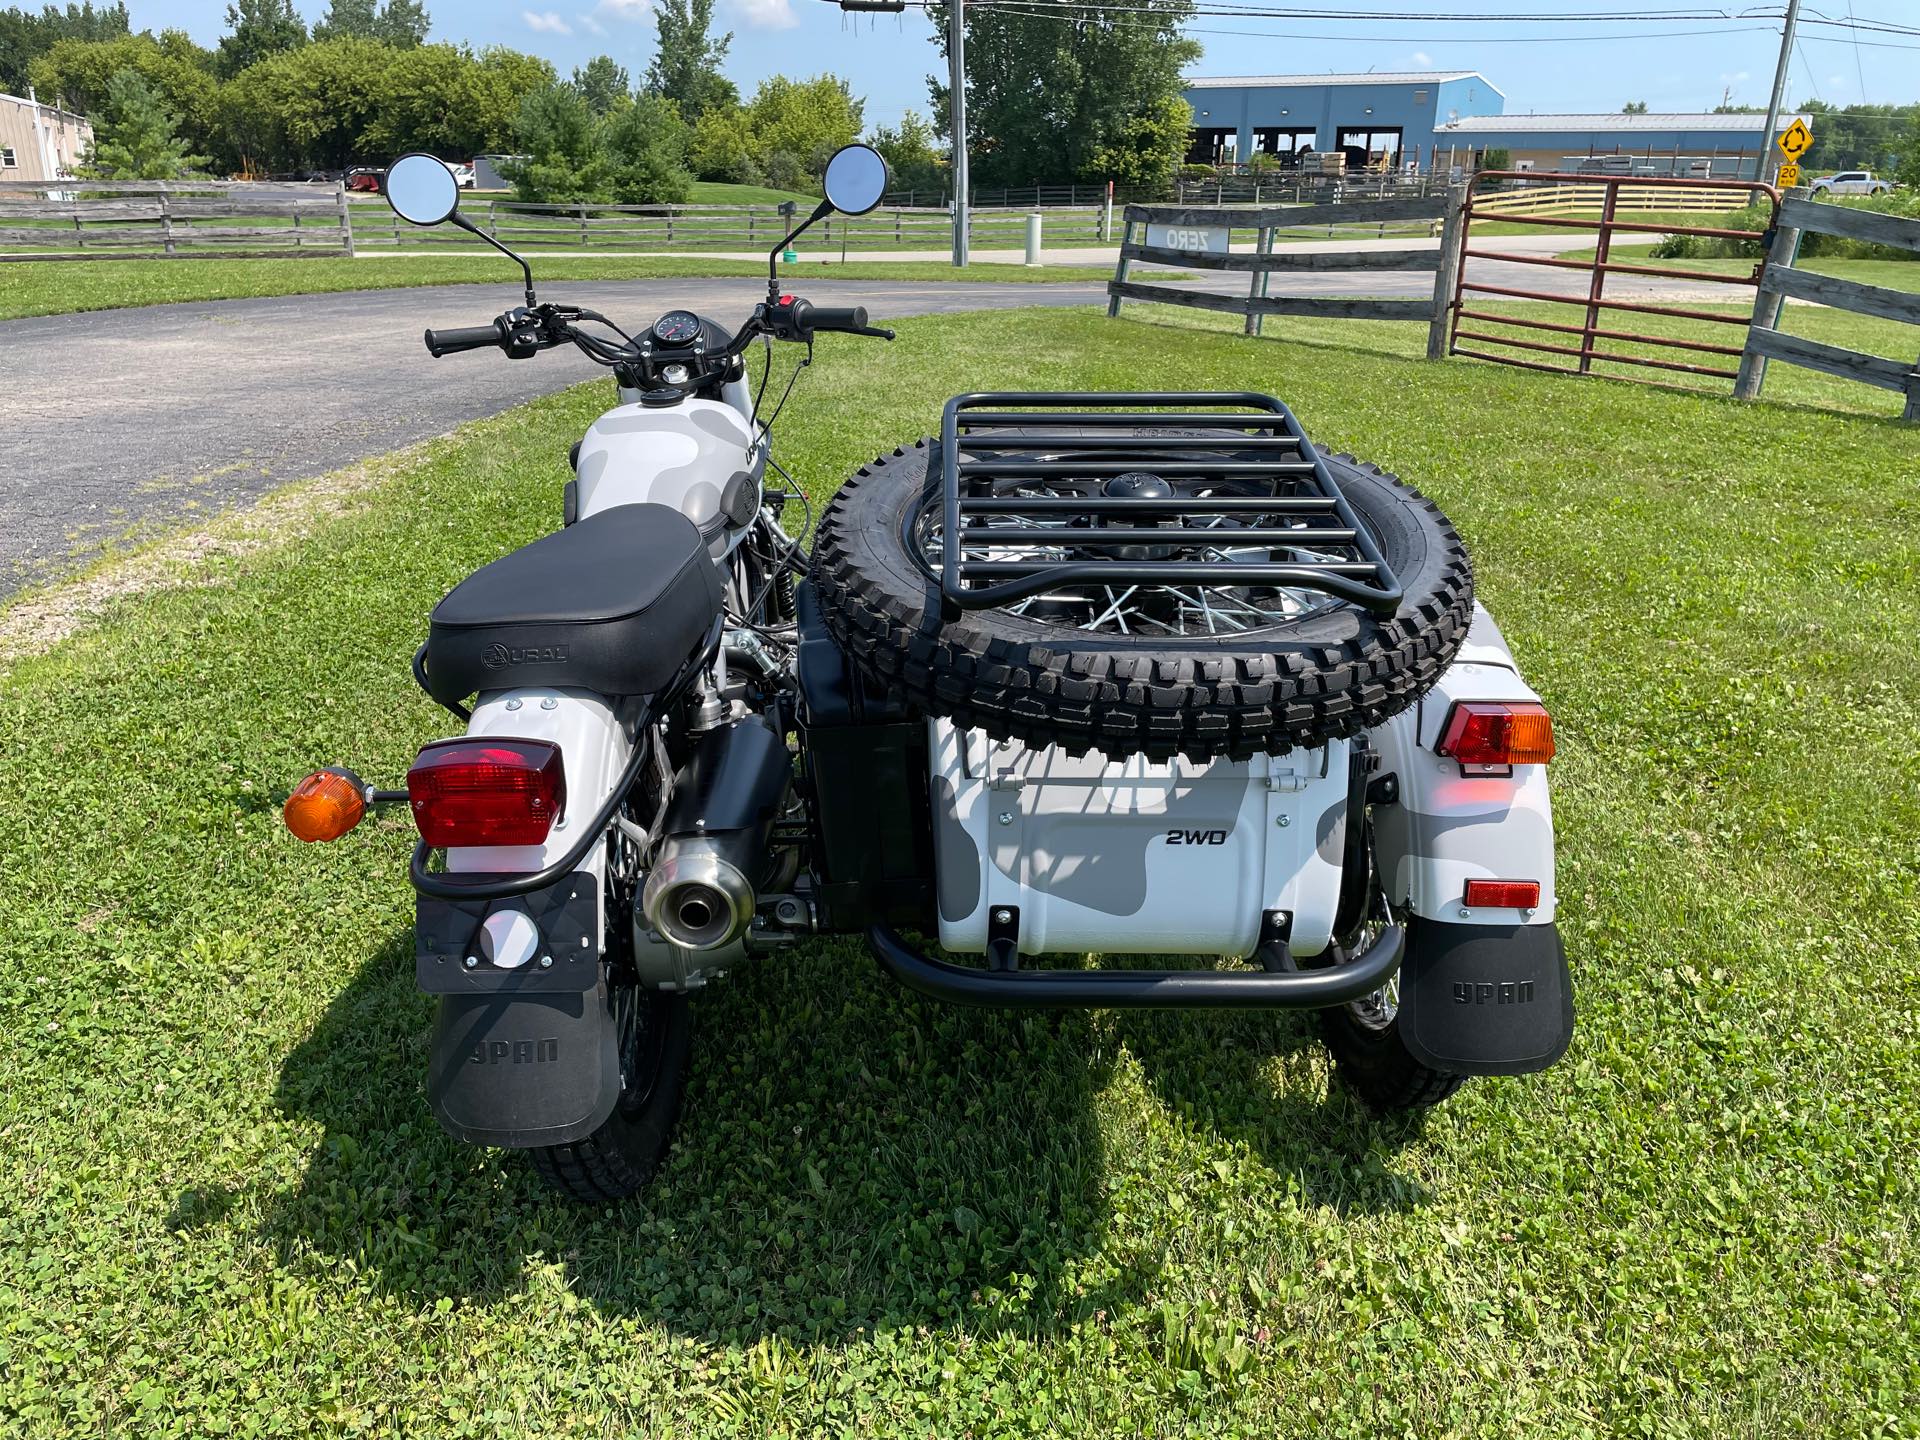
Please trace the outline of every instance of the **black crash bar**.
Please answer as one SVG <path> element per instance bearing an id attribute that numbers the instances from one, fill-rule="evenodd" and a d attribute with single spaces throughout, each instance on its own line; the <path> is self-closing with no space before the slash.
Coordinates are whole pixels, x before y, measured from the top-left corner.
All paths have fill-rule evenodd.
<path id="1" fill-rule="evenodd" d="M 901 984 L 931 998 L 952 1003 L 1009 1008 L 1183 1008 L 1322 1009 L 1358 1000 L 1381 988 L 1400 968 L 1406 932 L 1399 926 L 1384 926 L 1370 947 L 1346 963 L 1307 970 L 1264 972 L 1208 970 L 1103 970 L 989 969 L 957 965 L 934 959 L 910 947 L 894 930 L 879 924 L 868 928 L 868 943 L 880 965 Z"/>

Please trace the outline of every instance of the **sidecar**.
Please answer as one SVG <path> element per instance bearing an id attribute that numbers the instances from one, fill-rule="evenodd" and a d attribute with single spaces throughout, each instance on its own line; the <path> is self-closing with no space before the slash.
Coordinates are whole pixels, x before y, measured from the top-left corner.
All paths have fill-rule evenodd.
<path id="1" fill-rule="evenodd" d="M 1275 1007 L 1316 1009 L 1344 1077 L 1381 1109 L 1433 1103 L 1470 1075 L 1537 1071 L 1561 1057 L 1572 1037 L 1572 983 L 1555 921 L 1549 715 L 1474 590 L 1465 545 L 1431 500 L 1377 467 L 1317 450 L 1284 404 L 1260 395 L 964 395 L 947 404 L 941 433 L 861 467 L 825 512 L 800 610 L 799 727 L 812 806 L 811 870 L 824 929 L 865 931 L 879 962 L 905 985 L 945 1001 L 1015 1007 Z M 1149 969 L 1037 961 L 1082 956 L 1225 956 L 1230 963 Z"/>

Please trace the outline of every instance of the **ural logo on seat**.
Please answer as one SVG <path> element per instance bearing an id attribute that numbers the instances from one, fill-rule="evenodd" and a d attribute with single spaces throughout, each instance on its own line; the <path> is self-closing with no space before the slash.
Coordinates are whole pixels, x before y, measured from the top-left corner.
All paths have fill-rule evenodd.
<path id="1" fill-rule="evenodd" d="M 469 1063 L 480 1065 L 538 1063 L 554 1061 L 558 1059 L 558 1043 L 555 1037 L 537 1039 L 476 1041 L 469 1055 Z"/>
<path id="2" fill-rule="evenodd" d="M 506 666 L 537 663 L 566 664 L 569 658 L 569 645 L 513 647 L 497 642 L 488 647 L 482 654 L 482 662 L 487 669 L 496 670 Z"/>
<path id="3" fill-rule="evenodd" d="M 1166 831 L 1166 843 L 1170 845 L 1225 845 L 1229 832 L 1225 829 L 1196 829 L 1192 830 L 1175 828 Z"/>

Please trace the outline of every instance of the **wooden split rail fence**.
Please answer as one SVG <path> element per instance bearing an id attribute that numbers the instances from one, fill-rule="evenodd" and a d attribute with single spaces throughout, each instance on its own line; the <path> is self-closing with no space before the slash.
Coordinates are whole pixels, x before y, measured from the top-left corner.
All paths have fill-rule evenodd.
<path id="1" fill-rule="evenodd" d="M 1920 422 L 1920 358 L 1910 361 L 1859 352 L 1785 333 L 1777 326 L 1786 300 L 1790 298 L 1920 327 L 1920 294 L 1795 269 L 1801 238 L 1808 231 L 1920 252 L 1920 220 L 1811 201 L 1805 191 L 1795 191 L 1782 203 L 1734 388 L 1738 398 L 1755 399 L 1760 396 L 1769 360 L 1777 360 L 1904 394 L 1903 420 Z"/>
<path id="2" fill-rule="evenodd" d="M 196 181 L 0 181 L 0 262 L 120 259 L 350 256 L 355 251 L 349 200 L 342 186 L 271 185 L 254 182 Z"/>
<path id="3" fill-rule="evenodd" d="M 1123 300 L 1154 302 L 1244 316 L 1246 334 L 1259 335 L 1266 316 L 1283 316 L 1414 321 L 1429 326 L 1428 358 L 1441 358 L 1447 347 L 1447 317 L 1460 255 L 1464 189 L 1456 188 L 1445 196 L 1312 206 L 1203 208 L 1129 205 L 1124 212 L 1125 230 L 1114 279 L 1108 284 L 1108 316 L 1118 316 Z M 1300 272 L 1427 272 L 1435 275 L 1431 296 L 1415 299 L 1354 296 L 1275 296 L 1268 294 L 1273 273 Z M 1288 230 L 1344 227 L 1355 240 L 1406 222 L 1438 223 L 1442 232 L 1437 247 L 1292 251 L 1275 236 Z M 1245 295 L 1132 279 L 1136 263 L 1248 275 Z M 1252 249 L 1234 250 L 1234 232 L 1252 232 Z"/>
<path id="4" fill-rule="evenodd" d="M 771 206 L 627 205 L 535 205 L 511 201 L 488 201 L 463 207 L 465 217 L 503 243 L 535 252 L 541 248 L 655 250 L 767 250 L 798 223 Z M 948 248 L 952 235 L 952 215 L 941 209 L 895 207 L 856 217 L 829 215 L 798 243 L 807 251 Z M 358 244 L 366 246 L 473 246 L 473 239 L 457 229 L 423 230 L 408 226 L 384 209 L 354 216 Z M 970 237 L 975 245 L 1019 248 L 1024 242 L 1027 209 L 971 211 Z M 1084 243 L 1100 241 L 1105 221 L 1101 207 L 1054 208 L 1046 212 L 1048 242 Z"/>

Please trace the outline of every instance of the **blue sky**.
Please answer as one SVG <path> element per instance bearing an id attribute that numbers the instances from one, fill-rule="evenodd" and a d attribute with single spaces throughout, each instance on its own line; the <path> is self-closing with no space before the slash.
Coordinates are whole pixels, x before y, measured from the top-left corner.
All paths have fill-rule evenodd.
<path id="1" fill-rule="evenodd" d="M 1778 24 L 1755 20 L 1716 26 L 1664 22 L 1463 25 L 1200 18 L 1192 29 L 1207 51 L 1193 73 L 1205 75 L 1418 69 L 1478 69 L 1507 94 L 1507 112 L 1616 111 L 1626 100 L 1645 100 L 1653 110 L 1709 110 L 1729 88 L 1736 103 L 1765 105 L 1778 47 Z M 847 77 L 867 101 L 868 122 L 891 122 L 906 108 L 928 109 L 925 76 L 941 64 L 924 14 L 848 17 L 824 0 L 719 0 L 716 21 L 736 36 L 726 70 L 745 93 L 768 74 L 807 75 L 829 70 Z M 435 39 L 505 44 L 548 57 L 564 73 L 597 53 L 611 54 L 638 79 L 653 49 L 650 0 L 428 0 Z M 1920 101 L 1920 47 L 1920 38 L 1880 45 L 1830 38 L 1840 33 L 1807 26 L 1793 65 L 1789 104 L 1811 96 L 1836 103 Z M 225 0 L 130 0 L 135 27 L 182 27 L 211 45 L 224 27 Z M 1910 0 L 1829 0 L 1805 13 L 1920 23 L 1920 5 Z M 1680 8 L 1675 0 L 1625 0 L 1616 8 L 1581 0 L 1502 0 L 1479 8 L 1553 13 Z M 1458 9 L 1446 0 L 1396 0 L 1395 11 Z M 325 0 L 301 0 L 309 21 L 325 13 Z M 1551 43 L 1500 43 L 1504 37 L 1543 36 Z M 1352 0 L 1332 8 L 1365 8 Z"/>

